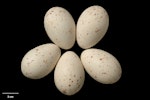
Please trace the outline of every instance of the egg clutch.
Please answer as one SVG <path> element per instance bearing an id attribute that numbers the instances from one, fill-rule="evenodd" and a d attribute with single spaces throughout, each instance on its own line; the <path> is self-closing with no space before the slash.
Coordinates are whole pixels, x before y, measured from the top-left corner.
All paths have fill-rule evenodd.
<path id="1" fill-rule="evenodd" d="M 50 74 L 54 69 L 54 81 L 55 85 L 59 91 L 63 94 L 68 95 L 73 95 L 80 91 L 84 84 L 85 78 L 85 71 L 96 81 L 103 84 L 113 84 L 117 82 L 121 78 L 122 72 L 121 66 L 118 60 L 111 54 L 106 51 L 102 50 L 103 49 L 91 48 L 94 46 L 103 38 L 106 33 L 108 29 L 109 23 L 109 17 L 107 11 L 102 7 L 98 5 L 93 5 L 84 10 L 81 14 L 78 20 L 76 26 L 74 20 L 70 13 L 65 9 L 61 7 L 53 7 L 49 9 L 46 13 L 44 17 L 44 27 L 47 34 L 50 39 L 53 43 L 48 43 L 42 44 L 28 51 L 24 56 L 21 62 L 21 71 L 24 76 L 31 79 L 40 79 Z M 73 51 L 67 51 L 61 55 L 61 49 L 67 50 L 71 49 L 74 45 L 76 40 L 79 47 L 84 49 L 81 54 L 82 55 L 78 55 Z"/>

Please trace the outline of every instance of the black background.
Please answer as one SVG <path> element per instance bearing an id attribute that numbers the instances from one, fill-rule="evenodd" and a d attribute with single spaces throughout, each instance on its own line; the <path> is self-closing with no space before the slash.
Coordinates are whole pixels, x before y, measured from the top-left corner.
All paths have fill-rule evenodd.
<path id="1" fill-rule="evenodd" d="M 8 1 L 0 4 L 5 5 L 1 9 L 1 38 L 1 61 L 0 72 L 1 70 L 0 92 L 19 92 L 20 94 L 15 96 L 15 99 L 19 98 L 24 98 L 28 99 L 33 98 L 46 98 L 50 99 L 53 97 L 74 98 L 75 97 L 94 97 L 105 98 L 109 97 L 113 99 L 114 98 L 130 98 L 130 96 L 133 96 L 133 91 L 136 91 L 136 87 L 134 83 L 135 78 L 133 72 L 134 66 L 132 66 L 131 61 L 135 58 L 132 58 L 133 52 L 134 52 L 131 48 L 135 42 L 131 35 L 135 33 L 131 31 L 132 25 L 131 19 L 134 22 L 134 18 L 128 13 L 134 12 L 134 9 L 130 9 L 130 2 L 125 1 L 121 0 L 81 0 L 79 1 L 73 0 L 69 2 L 66 0 L 34 0 L 26 1 L 28 0 Z M 44 16 L 47 10 L 52 7 L 57 6 L 63 7 L 70 12 L 76 22 L 83 11 L 88 7 L 94 5 L 99 5 L 103 7 L 107 10 L 110 19 L 108 31 L 102 40 L 98 44 L 93 47 L 105 50 L 114 55 L 119 61 L 121 65 L 123 73 L 121 79 L 117 83 L 110 85 L 104 85 L 95 81 L 86 73 L 85 83 L 82 89 L 76 94 L 72 96 L 67 96 L 60 93 L 56 88 L 54 84 L 53 72 L 48 75 L 42 79 L 38 80 L 32 80 L 27 78 L 23 76 L 20 69 L 21 61 L 26 52 L 35 47 L 42 44 L 51 42 L 46 33 L 43 24 Z M 75 52 L 80 56 L 82 50 L 76 43 L 71 50 Z M 0 98 L 6 98 L 6 95 L 0 94 Z M 66 51 L 62 50 L 62 54 Z"/>

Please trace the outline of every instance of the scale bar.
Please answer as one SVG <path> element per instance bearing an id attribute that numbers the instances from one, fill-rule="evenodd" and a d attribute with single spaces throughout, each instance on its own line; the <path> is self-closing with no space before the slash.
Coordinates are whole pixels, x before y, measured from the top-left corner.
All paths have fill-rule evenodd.
<path id="1" fill-rule="evenodd" d="M 19 94 L 19 92 L 2 92 L 2 94 Z"/>

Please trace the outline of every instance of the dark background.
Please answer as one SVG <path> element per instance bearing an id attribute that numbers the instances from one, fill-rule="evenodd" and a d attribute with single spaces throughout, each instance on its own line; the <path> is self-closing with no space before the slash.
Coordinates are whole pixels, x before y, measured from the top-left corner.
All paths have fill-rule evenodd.
<path id="1" fill-rule="evenodd" d="M 135 65 L 131 64 L 134 59 L 133 57 L 135 53 L 132 47 L 135 47 L 135 41 L 136 37 L 130 37 L 136 33 L 131 31 L 132 27 L 132 22 L 134 22 L 134 18 L 129 14 L 135 11 L 136 7 L 132 7 L 132 10 L 130 2 L 125 1 L 121 0 L 79 0 L 81 1 L 71 0 L 69 2 L 66 0 L 34 0 L 26 1 L 28 0 L 9 1 L 5 0 L 7 1 L 0 4 L 5 5 L 1 9 L 1 32 L 0 40 L 1 44 L 1 51 L 0 80 L 1 78 L 0 85 L 0 92 L 19 92 L 20 94 L 15 96 L 15 98 L 24 98 L 28 99 L 33 98 L 42 98 L 42 99 L 46 98 L 50 99 L 53 97 L 74 98 L 75 97 L 92 97 L 109 98 L 107 97 L 120 99 L 123 98 L 131 98 L 129 97 L 137 95 L 135 92 L 137 88 L 135 80 L 135 76 L 136 70 L 134 71 Z M 76 94 L 72 96 L 66 96 L 60 93 L 56 88 L 54 84 L 53 72 L 48 75 L 42 79 L 38 80 L 32 80 L 27 78 L 23 76 L 20 69 L 21 61 L 26 52 L 35 47 L 42 44 L 46 43 L 51 42 L 46 33 L 43 24 L 44 16 L 47 10 L 54 6 L 58 6 L 63 7 L 70 12 L 76 22 L 83 11 L 88 7 L 94 5 L 99 5 L 103 7 L 107 10 L 110 19 L 108 31 L 102 40 L 98 44 L 93 47 L 105 50 L 114 55 L 119 61 L 121 65 L 123 73 L 121 79 L 117 83 L 110 85 L 104 85 L 95 81 L 86 73 L 85 83 L 82 89 Z M 75 52 L 80 56 L 82 50 L 76 43 L 71 50 Z M 6 95 L 0 94 L 0 98 L 6 98 Z M 62 54 L 66 51 L 62 50 Z"/>

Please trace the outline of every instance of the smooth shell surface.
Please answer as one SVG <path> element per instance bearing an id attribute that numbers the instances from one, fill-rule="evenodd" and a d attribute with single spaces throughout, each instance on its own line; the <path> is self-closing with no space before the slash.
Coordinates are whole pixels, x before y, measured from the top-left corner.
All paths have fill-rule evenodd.
<path id="1" fill-rule="evenodd" d="M 58 62 L 58 63 L 55 68 L 54 73 L 54 81 L 57 88 L 60 92 L 66 95 L 73 95 L 77 93 L 82 87 L 84 83 L 85 78 L 85 74 L 83 66 L 80 59 L 75 53 L 71 51 L 68 51 L 63 54 Z"/>
<path id="2" fill-rule="evenodd" d="M 75 42 L 75 23 L 72 16 L 71 15 L 67 10 L 61 7 L 53 7 L 49 9 L 46 13 L 44 19 L 44 25 L 46 32 L 48 35 L 48 36 L 52 41 L 53 42 L 61 48 L 64 49 L 68 49 L 72 48 Z"/>
<path id="3" fill-rule="evenodd" d="M 31 79 L 39 79 L 44 77 L 50 73 L 54 68 L 59 58 L 60 58 L 61 52 L 60 48 L 54 44 L 50 43 L 46 43 L 48 44 L 44 44 L 36 47 L 27 52 L 23 58 L 21 64 L 21 70 L 24 76 L 25 76 Z"/>
<path id="4" fill-rule="evenodd" d="M 108 29 L 109 23 L 109 18 L 108 14 L 104 8 L 100 6 L 94 5 L 95 6 L 91 6 L 84 10 L 80 16 L 77 23 L 77 35 L 76 33 L 77 41 L 78 44 L 81 48 L 86 49 L 92 47 L 98 43 L 104 36 L 106 33 Z"/>
<path id="5" fill-rule="evenodd" d="M 122 72 L 121 66 L 117 59 L 111 54 L 105 51 L 104 50 L 91 48 L 91 49 L 84 50 L 81 54 L 81 60 L 86 71 L 92 78 L 101 83 L 106 84 L 112 84 L 116 82 L 120 79 Z"/>

